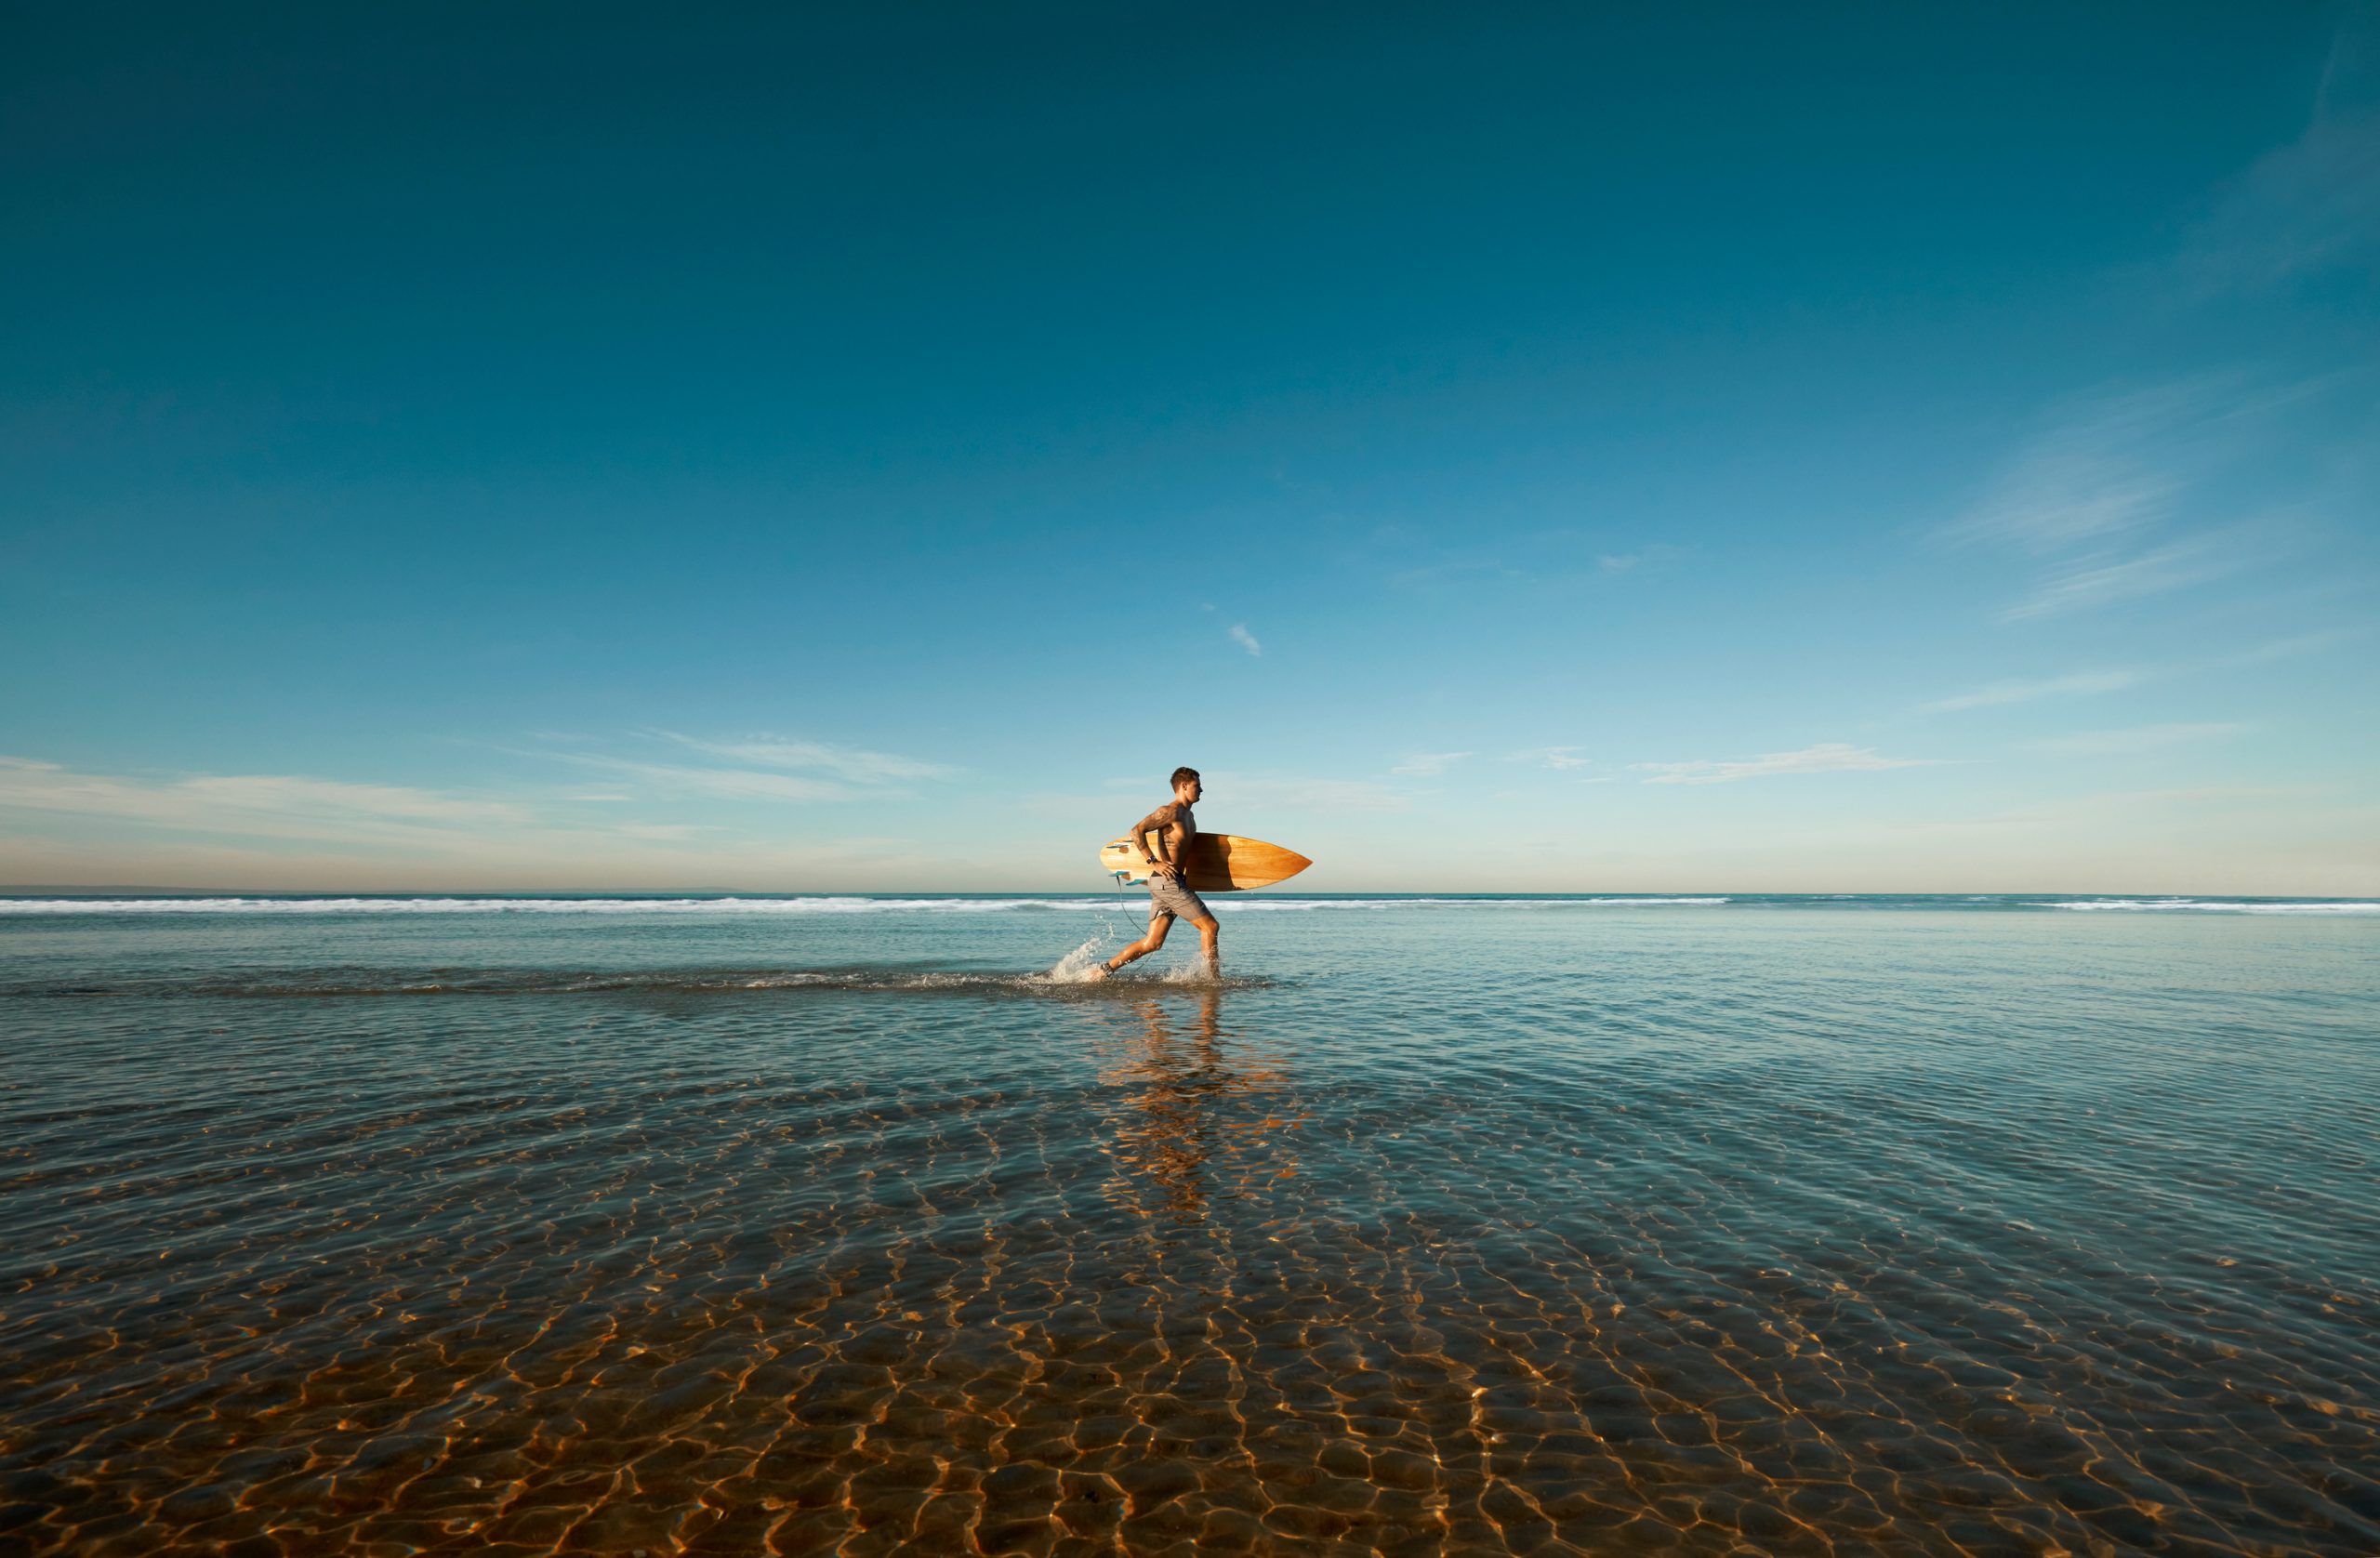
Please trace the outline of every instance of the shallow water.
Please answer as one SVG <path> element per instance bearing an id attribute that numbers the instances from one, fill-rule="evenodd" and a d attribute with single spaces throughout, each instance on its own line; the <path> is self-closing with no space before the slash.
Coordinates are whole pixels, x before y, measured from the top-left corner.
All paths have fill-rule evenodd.
<path id="1" fill-rule="evenodd" d="M 2355 1552 L 2380 1551 L 2379 919 L 2367 911 L 2246 904 L 2075 913 L 2028 903 L 1393 903 L 1225 914 L 1223 983 L 1180 982 L 1195 935 L 1107 985 L 1049 977 L 1084 943 L 1119 943 L 1130 920 L 1099 898 L 800 907 L 490 905 L 0 913 L 0 1551 L 932 1551 Z"/>

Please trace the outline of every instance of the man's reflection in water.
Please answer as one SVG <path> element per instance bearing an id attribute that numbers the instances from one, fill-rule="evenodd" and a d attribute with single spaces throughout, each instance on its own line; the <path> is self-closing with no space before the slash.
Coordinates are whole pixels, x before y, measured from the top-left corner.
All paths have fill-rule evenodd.
<path id="1" fill-rule="evenodd" d="M 1115 1157 L 1129 1171 L 1117 1178 L 1117 1194 L 1144 1216 L 1166 1216 L 1189 1223 L 1205 1220 L 1211 1197 L 1246 1195 L 1269 1180 L 1291 1177 L 1297 1170 L 1290 1137 L 1306 1117 L 1265 1106 L 1287 1089 L 1282 1068 L 1229 1052 L 1220 1022 L 1223 990 L 1210 986 L 1197 992 L 1195 1015 L 1185 1017 L 1163 998 L 1146 998 L 1128 1010 L 1140 1023 L 1118 1063 L 1104 1073 L 1103 1080 L 1128 1089 L 1120 1102 Z"/>

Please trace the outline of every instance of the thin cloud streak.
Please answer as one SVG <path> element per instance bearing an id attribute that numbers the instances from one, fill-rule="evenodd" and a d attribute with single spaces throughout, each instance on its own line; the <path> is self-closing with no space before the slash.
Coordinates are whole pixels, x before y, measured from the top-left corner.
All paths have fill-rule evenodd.
<path id="1" fill-rule="evenodd" d="M 127 881 L 308 890 L 324 887 L 486 884 L 699 885 L 707 880 L 774 886 L 772 871 L 839 870 L 849 879 L 868 860 L 895 865 L 912 876 L 935 865 L 906 840 L 866 838 L 798 844 L 708 824 L 626 820 L 592 825 L 547 817 L 533 806 L 398 786 L 281 775 L 205 775 L 159 780 L 75 772 L 58 762 L 0 756 L 0 818 L 41 814 L 95 819 L 106 831 L 90 840 L 0 826 L 0 869 L 18 881 Z M 578 797 L 555 796 L 555 804 L 575 804 Z"/>
<path id="2" fill-rule="evenodd" d="M 2212 538 L 2203 536 L 2164 546 L 2135 557 L 2109 562 L 2091 559 L 2054 572 L 2026 599 L 2002 612 L 2001 620 L 2010 622 L 2081 610 L 2171 591 L 2219 578 L 2247 565 L 2248 557 L 2217 549 Z"/>
<path id="3" fill-rule="evenodd" d="M 1469 751 L 1451 752 L 1416 755 L 1393 767 L 1390 772 L 1396 776 L 1433 777 L 1442 774 L 1453 764 L 1475 755 Z"/>
<path id="4" fill-rule="evenodd" d="M 839 802 L 857 799 L 861 792 L 840 782 L 752 769 L 708 768 L 643 761 L 588 753 L 547 754 L 572 764 L 620 778 L 638 782 L 650 790 L 710 796 L 732 799 L 790 802 Z"/>
<path id="5" fill-rule="evenodd" d="M 1263 652 L 1261 644 L 1251 632 L 1242 624 L 1234 624 L 1228 629 L 1228 635 L 1252 656 L 1261 656 Z"/>
<path id="6" fill-rule="evenodd" d="M 826 772 L 852 784 L 867 785 L 912 779 L 947 779 L 960 772 L 950 766 L 901 756 L 814 742 L 763 736 L 723 742 L 663 732 L 669 740 L 700 753 L 753 768 Z"/>
<path id="7" fill-rule="evenodd" d="M 1491 548 L 1470 544 L 1445 547 L 1408 526 L 1391 525 L 1374 531 L 1362 563 L 1368 569 L 1381 566 L 1383 555 L 1394 563 L 1381 577 L 1391 588 L 1420 588 L 1512 582 L 1540 588 L 1606 580 L 1643 568 L 1651 570 L 1688 555 L 1693 548 L 1653 541 L 1624 551 L 1601 549 L 1593 535 L 1576 528 L 1558 528 L 1504 536 Z"/>
<path id="8" fill-rule="evenodd" d="M 286 775 L 197 776 L 164 782 L 78 772 L 53 762 L 0 756 L 0 810 L 27 810 L 123 820 L 192 831 L 309 839 L 463 826 L 515 826 L 528 824 L 531 814 L 516 804 L 448 796 L 409 787 L 341 782 Z"/>
<path id="9" fill-rule="evenodd" d="M 2028 744 L 2031 750 L 2069 755 L 2122 755 L 2156 750 L 2182 744 L 2216 739 L 2240 734 L 2254 728 L 2240 722 L 2202 722 L 2199 723 L 2175 723 L 2084 733 L 2037 740 Z"/>
<path id="10" fill-rule="evenodd" d="M 1882 770 L 1939 765 L 1944 759 L 1884 758 L 1873 750 L 1840 743 L 1821 743 L 1794 752 L 1764 754 L 1750 759 L 1632 764 L 1632 768 L 1646 774 L 1643 784 L 1704 785 L 1728 783 L 1778 775 Z"/>
<path id="11" fill-rule="evenodd" d="M 2363 636 L 2364 629 L 2325 629 L 2290 636 L 2228 655 L 2141 670 L 2121 668 L 2089 671 L 2036 680 L 2003 679 L 1969 692 L 1919 705 L 1919 712 L 1937 713 L 2023 704 L 2045 698 L 2096 695 L 2126 691 L 2154 680 L 2165 680 L 2206 671 L 2241 668 L 2319 653 Z"/>
<path id="12" fill-rule="evenodd" d="M 2175 522 L 2205 517 L 2207 495 L 2270 442 L 2284 412 L 2328 392 L 2342 380 L 2335 375 L 2263 383 L 2236 373 L 2209 373 L 2143 389 L 2075 397 L 2056 410 L 2050 425 L 2016 451 L 1979 504 L 1936 534 L 1950 546 L 1995 546 L 2036 559 L 2046 571 L 2027 596 L 2000 614 L 2004 623 L 2082 611 L 2203 584 L 2269 559 L 2246 524 L 2174 535 Z"/>
<path id="13" fill-rule="evenodd" d="M 1596 566 L 1606 574 L 1621 574 L 1630 572 L 1641 566 L 1667 561 L 1681 555 L 1681 548 L 1664 543 L 1649 543 L 1632 551 L 1599 554 L 1596 559 Z"/>
<path id="14" fill-rule="evenodd" d="M 2336 267 L 2367 262 L 2380 247 L 2380 114 L 2366 112 L 2317 122 L 2297 140 L 2263 157 L 2228 188 L 2188 238 L 2177 266 L 2183 284 L 2201 297 L 2273 287 Z"/>
<path id="15" fill-rule="evenodd" d="M 1923 712 L 1950 712 L 1979 707 L 2021 704 L 2046 697 L 2099 694 L 2124 690 L 2137 684 L 2143 679 L 2136 673 L 2125 669 L 2077 673 L 2036 680 L 2003 680 L 1977 690 L 1920 706 Z"/>
<path id="16" fill-rule="evenodd" d="M 2045 556 L 2161 523 L 2187 482 L 2164 453 L 2181 436 L 2221 416 L 2237 387 L 2223 377 L 2204 376 L 2141 390 L 2079 397 L 2056 408 L 2052 423 L 2015 455 L 1980 504 L 1939 533 L 1951 544 L 1999 543 Z"/>
<path id="17" fill-rule="evenodd" d="M 2264 664 L 2319 652 L 2362 636 L 2368 629 L 2327 629 L 2326 630 L 2292 636 L 2207 663 L 2212 668 L 2233 668 Z"/>

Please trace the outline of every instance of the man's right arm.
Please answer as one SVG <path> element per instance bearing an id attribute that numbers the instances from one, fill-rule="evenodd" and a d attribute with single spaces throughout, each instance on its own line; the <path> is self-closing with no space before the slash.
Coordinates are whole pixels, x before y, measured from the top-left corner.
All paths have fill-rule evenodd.
<path id="1" fill-rule="evenodd" d="M 1156 874 L 1166 874 L 1175 868 L 1170 847 L 1175 823 L 1170 807 L 1161 807 L 1145 815 L 1133 828 L 1130 837 L 1133 849 Z M 1148 844 L 1148 834 L 1157 833 L 1158 843 L 1158 853 L 1152 855 Z"/>

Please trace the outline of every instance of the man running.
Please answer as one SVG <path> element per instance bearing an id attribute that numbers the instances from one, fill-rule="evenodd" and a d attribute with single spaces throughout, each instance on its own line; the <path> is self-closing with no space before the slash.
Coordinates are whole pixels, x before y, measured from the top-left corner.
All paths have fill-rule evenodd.
<path id="1" fill-rule="evenodd" d="M 1172 772 L 1173 801 L 1161 805 L 1133 826 L 1129 841 L 1150 869 L 1151 922 L 1146 935 L 1101 966 L 1103 976 L 1161 948 L 1176 918 L 1187 918 L 1202 936 L 1204 962 L 1210 977 L 1220 977 L 1219 927 L 1213 916 L 1184 878 L 1182 868 L 1196 830 L 1193 807 L 1203 792 L 1197 771 L 1184 766 Z M 1157 836 L 1157 854 L 1150 853 L 1149 834 Z"/>

